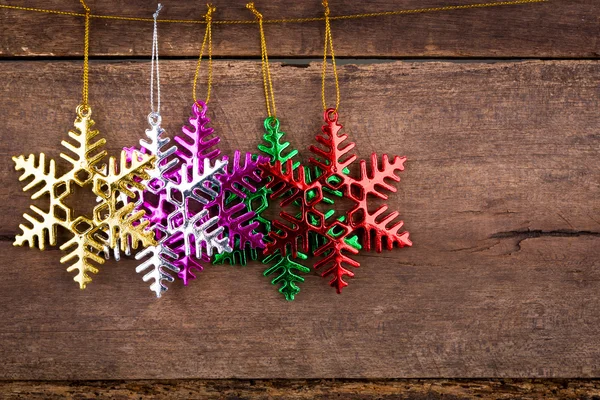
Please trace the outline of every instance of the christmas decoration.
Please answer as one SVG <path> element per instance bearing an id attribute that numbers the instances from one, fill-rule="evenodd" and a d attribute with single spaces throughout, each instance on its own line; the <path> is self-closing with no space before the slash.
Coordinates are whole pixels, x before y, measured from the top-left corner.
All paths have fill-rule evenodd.
<path id="1" fill-rule="evenodd" d="M 168 287 L 162 281 L 173 282 L 175 278 L 168 272 L 179 273 L 181 269 L 174 265 L 172 261 L 177 258 L 177 254 L 170 250 L 164 243 L 167 238 L 165 235 L 157 245 L 148 247 L 136 255 L 136 260 L 146 260 L 136 267 L 136 273 L 145 273 L 143 277 L 143 282 L 153 281 L 150 286 L 150 289 L 155 292 L 157 297 L 161 297 L 162 293 L 167 291 Z M 157 228 L 155 227 L 155 233 Z"/>
<path id="2" fill-rule="evenodd" d="M 198 100 L 193 106 L 189 126 L 183 126 L 182 136 L 174 136 L 175 146 L 167 147 L 168 139 L 162 137 L 163 130 L 154 128 L 147 131 L 150 142 L 140 141 L 142 154 L 154 154 L 158 159 L 155 170 L 149 174 L 155 178 L 148 181 L 148 190 L 141 192 L 137 207 L 146 212 L 146 216 L 161 242 L 158 247 L 144 252 L 144 256 L 151 256 L 151 263 L 138 270 L 143 272 L 151 265 L 153 269 L 147 279 L 158 277 L 167 282 L 171 281 L 163 269 L 177 273 L 185 285 L 196 276 L 195 271 L 202 271 L 203 263 L 210 262 L 210 256 L 231 250 L 234 242 L 243 243 L 255 251 L 265 247 L 262 233 L 256 232 L 260 222 L 254 221 L 255 213 L 247 210 L 245 200 L 246 194 L 257 192 L 257 186 L 261 181 L 259 164 L 267 160 L 263 157 L 254 157 L 249 153 L 242 156 L 239 151 L 235 151 L 232 163 L 225 157 L 218 159 L 220 152 L 216 146 L 220 140 L 209 125 L 210 119 L 206 116 L 207 105 Z M 154 282 L 151 287 L 159 297 L 166 288 L 164 284 Z M 143 256 L 139 254 L 135 257 L 143 261 Z M 237 201 L 231 201 L 234 195 Z"/>
<path id="3" fill-rule="evenodd" d="M 140 182 L 149 177 L 147 171 L 153 167 L 154 157 L 136 153 L 129 160 L 126 152 L 122 150 L 118 166 L 115 157 L 110 157 L 106 166 L 99 164 L 108 153 L 100 148 L 106 144 L 106 139 L 93 140 L 100 133 L 93 129 L 92 111 L 89 105 L 89 38 L 91 10 L 84 1 L 80 0 L 85 12 L 85 24 L 82 102 L 77 108 L 77 117 L 74 124 L 75 129 L 69 132 L 70 141 L 62 141 L 62 145 L 74 155 L 60 153 L 61 157 L 71 164 L 71 170 L 57 177 L 55 160 L 50 160 L 47 166 L 45 156 L 42 152 L 37 161 L 35 155 L 13 157 L 16 170 L 22 170 L 21 181 L 31 179 L 23 191 L 38 188 L 30 197 L 35 200 L 44 197 L 47 201 L 47 212 L 33 205 L 34 216 L 23 214 L 30 225 L 20 224 L 22 234 L 16 236 L 15 245 L 20 246 L 26 244 L 44 250 L 47 242 L 51 245 L 57 245 L 58 227 L 66 228 L 73 237 L 59 247 L 68 254 L 61 258 L 60 263 L 69 263 L 68 272 L 78 271 L 74 279 L 83 290 L 92 279 L 89 274 L 98 272 L 97 265 L 103 264 L 104 260 L 99 254 L 106 248 L 119 247 L 124 250 L 130 246 L 136 249 L 140 244 L 145 247 L 155 245 L 154 233 L 147 229 L 148 222 L 143 220 L 144 211 L 134 211 L 134 204 L 123 199 L 135 197 L 133 189 L 144 189 Z M 92 219 L 81 215 L 76 217 L 74 211 L 64 202 L 73 192 L 75 185 L 82 187 L 90 185 L 99 202 L 93 210 Z"/>
<path id="4" fill-rule="evenodd" d="M 304 278 L 293 272 L 304 273 L 311 272 L 308 268 L 277 253 L 263 259 L 264 264 L 274 264 L 265 271 L 265 276 L 278 273 L 277 277 L 272 280 L 272 284 L 281 284 L 280 292 L 289 300 L 293 300 L 299 289 L 296 283 L 303 282 Z M 269 157 L 261 157 L 265 163 L 278 161 L 283 162 L 290 160 L 298 154 L 298 150 L 285 151 L 290 146 L 290 142 L 283 142 L 282 139 L 285 134 L 279 130 L 279 121 L 273 117 L 268 117 L 264 122 L 265 131 L 264 138 L 266 144 L 259 144 L 258 148 Z M 246 193 L 244 202 L 247 208 L 257 214 L 253 223 L 260 223 L 268 233 L 271 229 L 271 221 L 261 214 L 269 208 L 269 197 L 271 190 L 263 186 L 253 193 Z M 217 255 L 212 263 L 219 264 L 224 263 L 246 265 L 248 260 L 258 260 L 258 254 L 255 248 L 236 240 L 233 252 Z M 303 253 L 300 257 L 307 258 Z M 299 163 L 294 164 L 296 168 Z"/>
<path id="5" fill-rule="evenodd" d="M 262 63 L 261 61 L 266 109 L 269 116 L 264 122 L 265 133 L 263 137 L 266 143 L 258 146 L 259 150 L 268 155 L 269 164 L 290 162 L 290 170 L 296 169 L 301 163 L 291 160 L 299 153 L 295 149 L 286 151 L 290 144 L 281 140 L 285 134 L 279 130 L 280 124 L 275 116 L 276 110 L 275 99 L 268 58 L 266 41 L 263 24 L 263 15 L 256 10 L 254 3 L 248 3 L 246 7 L 254 14 L 257 19 L 259 27 Z M 310 269 L 277 251 L 263 259 L 263 264 L 273 264 L 264 271 L 264 276 L 276 275 L 272 280 L 272 284 L 280 286 L 279 290 L 290 302 L 301 289 L 297 285 L 305 280 L 300 274 L 309 273 Z M 274 192 L 268 185 L 261 188 L 257 192 L 248 194 L 245 201 L 248 208 L 256 213 L 256 218 L 265 228 L 267 233 L 274 230 L 271 221 L 261 214 L 269 208 L 269 196 Z M 214 263 L 222 264 L 226 262 L 232 264 L 238 263 L 245 265 L 248 260 L 257 260 L 258 256 L 256 250 L 236 241 L 234 252 L 216 255 Z M 310 233 L 311 249 L 315 251 L 323 240 L 314 233 Z M 356 236 L 350 236 L 344 240 L 356 249 L 360 249 Z M 330 198 L 324 195 L 321 201 L 326 205 L 331 206 L 335 202 Z M 327 193 L 341 198 L 342 193 L 338 191 L 325 189 Z M 294 257 L 304 260 L 308 258 L 306 254 L 298 252 Z M 318 168 L 314 168 L 314 177 L 319 177 L 322 173 Z M 307 180 L 311 181 L 310 170 L 306 170 Z M 330 209 L 326 212 L 327 216 L 333 215 L 334 211 Z M 314 193 L 307 193 L 309 198 L 314 198 Z M 298 200 L 293 204 L 298 207 Z M 345 221 L 342 216 L 341 221 Z"/>
<path id="6" fill-rule="evenodd" d="M 305 280 L 300 274 L 310 273 L 310 269 L 298 262 L 293 260 L 289 255 L 284 257 L 278 251 L 262 259 L 263 263 L 270 266 L 264 271 L 264 277 L 273 275 L 272 284 L 280 286 L 279 290 L 287 300 L 293 300 L 300 290 L 298 284 Z M 268 117 L 264 122 L 264 127 L 266 132 L 263 136 L 265 143 L 258 145 L 259 150 L 267 155 L 269 162 L 273 165 L 278 162 L 285 164 L 288 160 L 292 160 L 292 168 L 296 169 L 301 163 L 295 160 L 298 154 L 297 149 L 289 149 L 290 143 L 282 140 L 286 133 L 281 131 L 279 121 L 273 117 Z M 263 186 L 254 193 L 247 194 L 245 201 L 248 208 L 256 213 L 255 219 L 269 233 L 272 229 L 272 221 L 262 214 L 269 208 L 269 198 L 273 191 L 269 187 Z M 215 255 L 214 264 L 220 264 L 224 263 L 246 265 L 248 260 L 255 260 L 259 258 L 256 250 L 246 246 L 242 246 L 236 241 L 233 252 Z M 333 207 L 335 197 L 341 197 L 342 193 L 338 190 L 332 190 L 324 188 L 325 195 L 322 200 L 323 204 L 329 207 Z M 298 253 L 297 258 L 301 260 L 306 260 L 308 255 L 319 247 L 323 239 L 313 233 L 310 237 L 311 248 L 307 254 Z M 356 235 L 349 235 L 345 240 L 348 244 L 358 250 L 361 248 Z M 313 176 L 318 177 L 323 173 L 315 166 Z M 330 209 L 324 214 L 328 217 L 334 213 L 334 209 Z M 307 168 L 308 180 L 312 180 L 309 170 Z"/>
<path id="7" fill-rule="evenodd" d="M 191 128 L 183 127 L 184 137 L 174 137 L 179 147 L 176 155 L 185 162 L 179 175 L 183 177 L 186 166 L 196 163 L 196 167 L 186 171 L 187 175 L 196 174 L 196 178 L 190 180 L 201 194 L 194 197 L 196 201 L 203 204 L 204 209 L 210 212 L 212 225 L 206 225 L 212 233 L 212 226 L 217 224 L 220 234 L 212 243 L 218 254 L 224 251 L 232 251 L 232 246 L 236 240 L 253 249 L 264 248 L 263 234 L 255 231 L 260 224 L 256 221 L 252 221 L 256 214 L 248 210 L 244 201 L 247 193 L 255 193 L 261 180 L 258 164 L 266 160 L 261 157 L 254 157 L 248 153 L 242 158 L 240 151 L 235 151 L 232 164 L 225 156 L 222 161 L 215 161 L 215 176 L 209 180 L 209 184 L 197 183 L 209 172 L 211 160 L 219 156 L 220 151 L 213 147 L 221 140 L 213 134 L 213 129 L 206 126 L 209 120 L 206 116 L 207 105 L 198 100 L 193 107 L 193 116 L 190 120 Z M 192 258 L 188 251 L 175 263 L 181 268 L 180 277 L 186 282 L 195 277 L 191 269 L 201 270 L 201 264 Z M 189 192 L 186 187 L 178 189 L 176 185 L 172 184 L 167 189 L 170 203 L 175 203 L 173 189 L 182 194 Z M 197 252 L 195 258 L 200 258 L 202 254 Z M 213 251 L 209 250 L 206 255 L 211 256 Z M 238 200 L 231 201 L 233 194 Z M 200 169 L 200 161 L 204 163 Z"/>
<path id="8" fill-rule="evenodd" d="M 171 282 L 175 279 L 168 271 L 179 274 L 180 270 L 174 263 L 178 255 L 164 243 L 168 240 L 167 233 L 167 220 L 169 211 L 166 186 L 171 182 L 164 176 L 172 171 L 179 165 L 180 160 L 173 157 L 178 147 L 169 144 L 171 139 L 163 136 L 165 132 L 161 125 L 162 120 L 158 111 L 154 111 L 147 117 L 151 128 L 146 130 L 148 141 L 141 139 L 139 153 L 153 155 L 156 159 L 155 167 L 148 172 L 147 190 L 138 192 L 135 210 L 142 210 L 145 214 L 145 219 L 159 241 L 155 246 L 148 247 L 136 255 L 136 260 L 145 260 L 136 267 L 136 272 L 146 274 L 142 277 L 145 282 L 152 281 L 150 288 L 159 297 L 167 290 L 167 286 L 162 281 Z M 136 150 L 132 148 L 126 148 L 125 150 L 129 158 L 135 157 Z"/>
<path id="9" fill-rule="evenodd" d="M 148 222 L 142 221 L 144 211 L 132 212 L 134 203 L 120 204 L 119 197 L 123 194 L 133 199 L 134 195 L 130 188 L 144 189 L 139 181 L 148 178 L 147 170 L 153 167 L 154 157 L 136 153 L 132 160 L 128 161 L 126 152 L 122 152 L 118 166 L 115 158 L 111 157 L 107 167 L 102 168 L 97 164 L 108 154 L 100 148 L 106 143 L 105 138 L 92 142 L 99 132 L 91 128 L 95 125 L 91 119 L 91 108 L 78 106 L 74 129 L 68 133 L 73 142 L 63 141 L 62 145 L 75 155 L 60 154 L 71 166 L 71 170 L 57 177 L 56 164 L 52 159 L 47 165 L 45 156 L 42 152 L 37 160 L 34 155 L 13 157 L 16 170 L 22 170 L 21 181 L 33 178 L 25 187 L 24 191 L 39 187 L 32 195 L 32 199 L 47 197 L 47 212 L 32 205 L 33 215 L 23 214 L 31 226 L 21 225 L 22 234 L 16 236 L 15 245 L 21 246 L 27 243 L 31 248 L 35 246 L 44 251 L 47 243 L 53 246 L 57 244 L 57 227 L 64 227 L 74 236 L 59 248 L 68 253 L 60 259 L 61 263 L 70 263 L 67 271 L 78 271 L 74 279 L 83 290 L 91 280 L 90 273 L 98 273 L 97 265 L 104 264 L 104 259 L 98 255 L 106 242 L 111 247 L 128 242 L 136 249 L 140 244 L 145 247 L 155 244 L 153 232 L 147 229 Z M 65 200 L 73 191 L 74 184 L 83 187 L 91 184 L 92 191 L 102 200 L 94 209 L 92 218 L 74 215 L 74 211 L 65 204 Z"/>
<path id="10" fill-rule="evenodd" d="M 342 126 L 337 123 L 340 98 L 340 90 L 330 22 L 330 10 L 327 0 L 323 0 L 325 28 L 325 35 L 321 94 L 324 111 L 325 124 L 322 129 L 322 135 L 317 135 L 316 140 L 321 146 L 311 146 L 310 150 L 315 155 L 309 162 L 316 168 L 314 180 L 310 178 L 310 170 L 302 165 L 295 169 L 291 160 L 266 163 L 261 165 L 269 180 L 266 187 L 271 190 L 270 199 L 279 199 L 280 219 L 273 221 L 273 228 L 270 232 L 265 254 L 280 254 L 284 257 L 302 258 L 300 254 L 307 252 L 312 243 L 314 255 L 321 258 L 313 265 L 316 270 L 320 270 L 323 277 L 331 276 L 330 284 L 339 294 L 348 283 L 343 278 L 355 276 L 351 269 L 361 265 L 351 257 L 357 254 L 360 248 L 354 235 L 361 234 L 363 247 L 370 251 L 373 241 L 376 252 L 381 252 L 385 244 L 387 248 L 411 246 L 408 232 L 400 232 L 404 222 L 396 220 L 398 212 L 389 213 L 386 204 L 371 212 L 369 197 L 373 196 L 382 199 L 387 199 L 386 191 L 394 192 L 395 188 L 385 180 L 399 181 L 398 171 L 404 171 L 405 157 L 395 157 L 391 163 L 385 154 L 380 169 L 377 154 L 372 154 L 370 171 L 365 160 L 360 160 L 360 175 L 358 179 L 351 177 L 349 168 L 357 159 L 356 155 L 348 153 L 356 146 L 352 142 L 344 144 L 348 136 L 340 133 Z M 335 218 L 335 211 L 320 211 L 328 193 L 339 193 L 354 204 L 346 214 Z M 327 108 L 325 92 L 328 52 L 331 56 L 336 92 L 336 108 Z M 284 210 L 291 205 L 297 207 L 293 213 Z"/>
<path id="11" fill-rule="evenodd" d="M 399 214 L 395 211 L 388 213 L 388 208 L 385 204 L 372 213 L 369 206 L 369 195 L 382 199 L 387 199 L 386 191 L 395 192 L 395 188 L 388 183 L 386 179 L 398 182 L 400 178 L 397 173 L 404 170 L 405 157 L 395 157 L 391 162 L 385 154 L 380 167 L 376 153 L 371 156 L 371 169 L 364 160 L 360 160 L 360 175 L 358 179 L 350 177 L 348 167 L 357 160 L 356 155 L 348 153 L 355 147 L 354 143 L 344 143 L 348 136 L 340 133 L 342 127 L 338 122 L 338 115 L 335 109 L 327 109 L 324 114 L 326 124 L 322 127 L 322 135 L 316 135 L 316 141 L 323 147 L 311 146 L 310 150 L 316 155 L 309 161 L 323 173 L 314 180 L 307 179 L 307 168 L 301 165 L 294 170 L 292 161 L 261 164 L 262 169 L 270 178 L 266 188 L 273 189 L 270 199 L 278 199 L 281 209 L 295 203 L 299 209 L 296 215 L 282 210 L 279 220 L 274 221 L 265 253 L 296 257 L 302 252 L 308 252 L 310 243 L 310 232 L 321 238 L 313 254 L 322 258 L 314 264 L 314 268 L 321 271 L 322 276 L 332 276 L 330 283 L 339 293 L 348 284 L 343 278 L 355 276 L 350 267 L 358 267 L 359 263 L 351 257 L 359 251 L 344 239 L 360 232 L 362 247 L 380 252 L 385 248 L 412 246 L 408 232 L 401 232 L 403 221 L 394 222 Z M 332 215 L 319 211 L 318 206 L 327 190 L 340 191 L 355 204 L 343 218 L 331 219 Z"/>

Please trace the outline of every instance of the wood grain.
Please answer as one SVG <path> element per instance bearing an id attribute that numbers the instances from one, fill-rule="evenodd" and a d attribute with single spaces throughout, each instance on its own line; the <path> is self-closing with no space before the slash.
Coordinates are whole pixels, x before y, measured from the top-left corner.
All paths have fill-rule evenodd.
<path id="1" fill-rule="evenodd" d="M 600 53 L 600 25 L 596 16 L 600 13 L 600 3 L 594 0 L 552 0 L 544 4 L 514 6 L 338 21 L 332 24 L 337 56 L 345 57 L 397 58 L 401 57 L 518 58 L 597 58 Z M 2 25 L 11 27 L 0 35 L 0 57 L 80 57 L 82 53 L 83 18 L 70 17 L 0 9 Z M 91 37 L 91 52 L 93 56 L 150 57 L 152 23 L 105 20 L 93 20 Z M 266 31 L 270 57 L 322 57 L 324 22 L 311 23 L 267 25 Z M 260 54 L 257 27 L 253 25 L 217 25 L 214 30 L 215 55 L 223 57 L 256 57 Z M 332 16 L 485 2 L 480 0 L 405 0 L 401 2 L 390 0 L 362 1 L 342 0 L 331 3 Z M 204 27 L 200 25 L 165 24 L 161 26 L 161 56 L 178 56 L 197 57 Z M 300 2 L 267 1 L 256 4 L 267 19 L 315 17 L 324 14 L 320 0 Z M 88 4 L 95 14 L 152 17 L 156 3 L 141 0 L 117 1 L 88 0 Z M 160 17 L 176 19 L 202 19 L 205 12 L 204 4 L 180 0 L 172 0 L 166 6 Z M 253 19 L 251 13 L 245 9 L 246 0 L 214 1 L 218 10 L 215 18 L 224 20 Z M 78 2 L 63 0 L 49 2 L 41 0 L 3 1 L 7 4 L 81 12 Z"/>
<path id="2" fill-rule="evenodd" d="M 8 400 L 17 399 L 59 399 L 66 398 L 89 399 L 105 398 L 132 399 L 162 398 L 177 399 L 245 399 L 258 400 L 263 399 L 324 400 L 342 398 L 350 398 L 358 400 L 463 400 L 471 399 L 484 400 L 517 400 L 590 399 L 600 395 L 600 388 L 598 382 L 593 380 L 578 380 L 574 381 L 517 379 L 501 380 L 432 380 L 273 380 L 225 380 L 133 381 L 49 382 L 0 382 L 0 391 Z"/>
<path id="3" fill-rule="evenodd" d="M 362 253 L 356 277 L 340 297 L 320 277 L 309 275 L 296 302 L 286 303 L 261 275 L 262 267 L 254 263 L 244 268 L 208 267 L 188 289 L 177 284 L 158 302 L 134 270 L 135 261 L 108 262 L 85 291 L 80 291 L 59 263 L 60 252 L 15 248 L 9 243 L 28 204 L 9 156 L 41 151 L 58 158 L 60 141 L 71 126 L 79 96 L 80 63 L 66 62 L 13 62 L 0 64 L 4 84 L 0 89 L 0 103 L 4 114 L 0 145 L 0 249 L 3 278 L 0 282 L 0 379 L 345 378 L 452 377 L 599 377 L 599 297 L 600 235 L 598 111 L 600 63 L 591 61 L 533 62 L 482 64 L 400 62 L 342 67 L 341 121 L 357 144 L 358 155 L 365 158 L 373 151 L 404 155 L 409 159 L 398 191 L 388 202 L 400 211 L 416 246 L 379 254 Z M 111 154 L 142 137 L 149 105 L 146 84 L 149 65 L 143 62 L 97 62 L 92 65 L 91 100 L 97 127 L 108 138 Z M 215 86 L 210 115 L 223 140 L 222 149 L 229 154 L 236 148 L 251 151 L 259 141 L 264 108 L 258 62 L 231 62 L 215 64 Z M 300 69 L 274 64 L 273 71 L 280 119 L 294 146 L 305 150 L 321 124 L 319 64 Z M 164 126 L 172 135 L 189 115 L 192 60 L 163 62 Z"/>

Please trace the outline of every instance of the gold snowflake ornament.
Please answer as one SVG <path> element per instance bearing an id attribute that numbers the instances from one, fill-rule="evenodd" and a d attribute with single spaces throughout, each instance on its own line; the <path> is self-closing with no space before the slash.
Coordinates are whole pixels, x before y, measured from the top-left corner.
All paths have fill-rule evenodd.
<path id="1" fill-rule="evenodd" d="M 105 263 L 100 254 L 106 245 L 113 247 L 119 243 L 123 248 L 129 244 L 135 249 L 140 245 L 145 247 L 157 244 L 152 230 L 147 229 L 148 221 L 143 220 L 144 211 L 134 212 L 134 203 L 130 202 L 124 204 L 119 198 L 120 193 L 134 199 L 133 187 L 142 190 L 145 188 L 141 182 L 149 178 L 147 171 L 153 167 L 156 157 L 138 153 L 128 159 L 126 153 L 122 152 L 118 161 L 113 157 L 109 158 L 108 165 L 98 165 L 107 154 L 106 150 L 100 150 L 106 143 L 105 139 L 93 140 L 100 132 L 92 129 L 94 122 L 91 118 L 91 109 L 87 106 L 87 112 L 79 105 L 73 131 L 68 132 L 72 142 L 62 141 L 62 145 L 74 155 L 59 154 L 71 165 L 71 170 L 57 177 L 55 160 L 51 160 L 46 165 L 46 157 L 42 152 L 37 163 L 35 155 L 13 157 L 16 170 L 23 170 L 20 181 L 32 179 L 22 190 L 38 189 L 32 194 L 31 199 L 48 198 L 48 212 L 31 204 L 32 215 L 25 213 L 24 217 L 31 225 L 20 224 L 22 234 L 16 236 L 15 246 L 27 245 L 44 250 L 47 243 L 52 246 L 57 245 L 57 227 L 64 227 L 73 234 L 72 238 L 59 247 L 68 254 L 61 258 L 61 263 L 69 263 L 68 271 L 78 271 L 74 279 L 83 290 L 91 280 L 89 273 L 98 273 L 96 266 Z M 99 197 L 100 201 L 93 210 L 93 217 L 75 216 L 74 211 L 63 202 L 72 192 L 75 184 L 81 187 L 91 185 L 93 193 Z"/>

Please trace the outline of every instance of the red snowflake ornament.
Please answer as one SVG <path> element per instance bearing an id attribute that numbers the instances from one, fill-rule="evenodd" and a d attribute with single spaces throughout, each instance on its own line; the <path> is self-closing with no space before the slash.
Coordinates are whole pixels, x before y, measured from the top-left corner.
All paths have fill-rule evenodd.
<path id="1" fill-rule="evenodd" d="M 324 114 L 325 124 L 322 128 L 322 134 L 316 135 L 316 140 L 321 146 L 311 146 L 310 151 L 316 155 L 309 161 L 322 172 L 316 180 L 307 180 L 304 166 L 293 169 L 291 161 L 283 165 L 279 162 L 274 165 L 267 163 L 260 166 L 270 178 L 267 187 L 273 189 L 271 198 L 280 200 L 280 207 L 283 209 L 293 204 L 300 208 L 296 213 L 280 212 L 281 221 L 273 221 L 273 230 L 269 233 L 270 241 L 264 254 L 272 254 L 279 250 L 284 257 L 289 253 L 296 258 L 299 248 L 306 253 L 309 247 L 309 232 L 315 232 L 325 239 L 313 254 L 322 258 L 313 265 L 316 270 L 320 270 L 323 277 L 332 276 L 330 283 L 339 293 L 348 284 L 343 277 L 353 277 L 354 273 L 349 268 L 356 268 L 361 265 L 352 258 L 358 251 L 346 243 L 345 238 L 360 232 L 363 249 L 381 252 L 385 246 L 390 251 L 395 245 L 401 248 L 412 245 L 407 231 L 401 231 L 404 222 L 397 220 L 398 211 L 388 212 L 388 205 L 383 205 L 371 213 L 369 206 L 369 195 L 386 200 L 388 192 L 395 192 L 396 188 L 385 180 L 400 182 L 399 172 L 403 171 L 406 157 L 396 157 L 390 162 L 388 155 L 383 155 L 381 165 L 376 154 L 372 154 L 370 168 L 365 160 L 360 160 L 360 173 L 357 179 L 348 175 L 348 169 L 358 157 L 350 153 L 355 146 L 353 142 L 345 142 L 349 135 L 340 133 L 342 125 L 338 124 L 338 115 L 335 109 L 327 109 Z M 323 189 L 340 191 L 355 204 L 342 219 L 327 217 L 316 208 L 323 198 Z"/>

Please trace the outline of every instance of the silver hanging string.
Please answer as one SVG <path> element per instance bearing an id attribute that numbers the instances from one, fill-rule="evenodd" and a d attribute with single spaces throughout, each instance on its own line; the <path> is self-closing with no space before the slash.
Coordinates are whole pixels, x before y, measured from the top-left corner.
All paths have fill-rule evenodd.
<path id="1" fill-rule="evenodd" d="M 158 36 L 157 21 L 159 13 L 163 7 L 159 2 L 156 12 L 153 15 L 154 25 L 152 49 L 151 72 L 150 92 L 151 106 L 151 114 L 155 120 L 160 116 L 160 76 L 158 54 Z M 156 83 L 157 99 L 156 110 L 155 108 L 154 93 L 154 89 L 155 73 L 156 75 Z"/>

